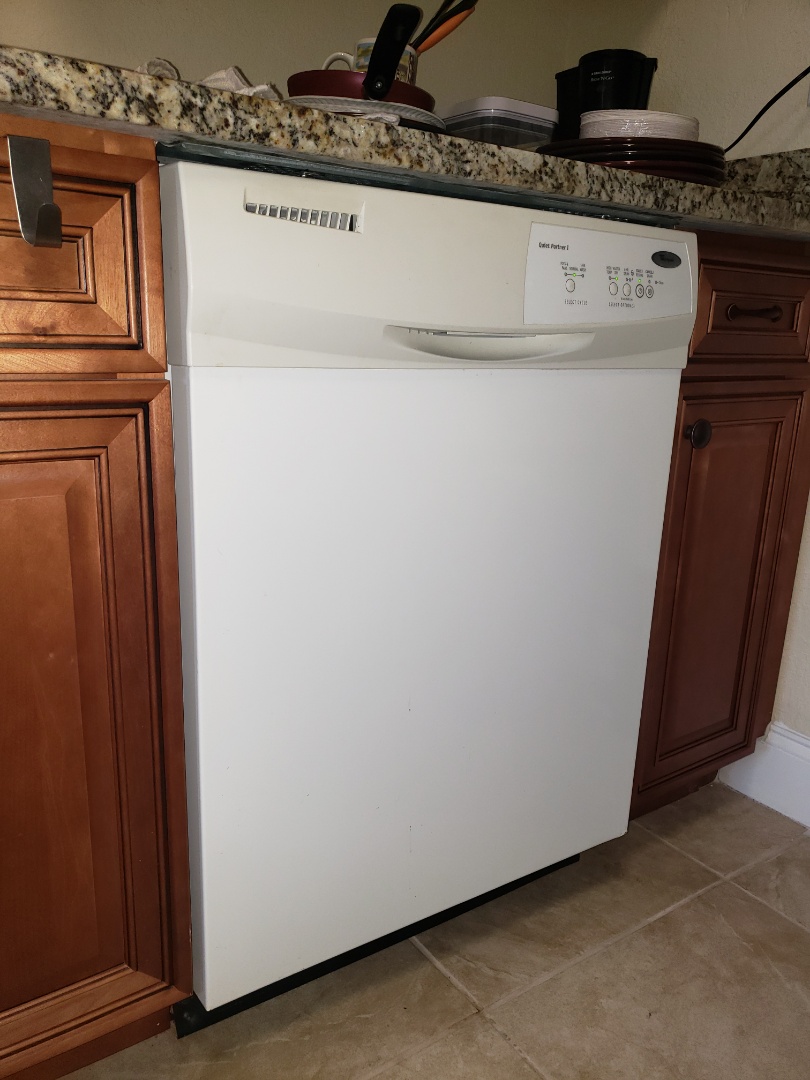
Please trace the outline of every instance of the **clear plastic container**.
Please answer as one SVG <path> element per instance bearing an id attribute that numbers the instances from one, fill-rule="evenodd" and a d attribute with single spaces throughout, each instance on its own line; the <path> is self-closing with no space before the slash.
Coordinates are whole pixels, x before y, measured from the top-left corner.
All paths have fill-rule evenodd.
<path id="1" fill-rule="evenodd" d="M 531 103 L 500 97 L 484 97 L 459 103 L 439 113 L 446 123 L 447 133 L 472 140 L 523 149 L 534 149 L 550 141 L 558 118 L 556 110 Z"/>

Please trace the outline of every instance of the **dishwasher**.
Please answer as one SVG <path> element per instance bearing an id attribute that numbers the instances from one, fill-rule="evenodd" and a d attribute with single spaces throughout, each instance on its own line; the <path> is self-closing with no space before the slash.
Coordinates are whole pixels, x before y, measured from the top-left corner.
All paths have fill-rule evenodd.
<path id="1" fill-rule="evenodd" d="M 196 996 L 205 1012 L 277 987 L 524 879 L 626 831 L 679 381 L 694 320 L 696 247 L 691 234 L 510 205 L 178 160 L 161 168 L 168 340 L 175 432 Z"/>

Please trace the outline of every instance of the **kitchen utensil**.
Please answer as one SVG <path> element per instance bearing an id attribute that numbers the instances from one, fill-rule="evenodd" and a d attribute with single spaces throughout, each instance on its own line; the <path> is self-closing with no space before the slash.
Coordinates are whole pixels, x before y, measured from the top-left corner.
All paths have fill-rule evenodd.
<path id="1" fill-rule="evenodd" d="M 287 80 L 287 87 L 289 99 L 313 96 L 333 98 L 364 100 L 363 83 L 366 76 L 364 72 L 355 72 L 338 69 L 323 70 L 314 69 L 296 73 Z M 387 105 L 394 102 L 431 113 L 435 107 L 435 99 L 423 89 L 404 82 L 394 81 L 382 101 Z"/>
<path id="2" fill-rule="evenodd" d="M 417 51 L 420 55 L 436 45 L 451 33 L 475 11 L 475 6 L 471 6 L 465 10 L 441 23 L 437 29 L 420 45 Z"/>
<path id="3" fill-rule="evenodd" d="M 353 53 L 339 52 L 331 53 L 322 66 L 324 70 L 330 69 L 333 64 L 341 62 L 346 64 L 349 70 L 363 72 L 367 71 L 371 55 L 376 41 L 374 37 L 358 39 Z M 415 83 L 418 58 L 417 51 L 407 44 L 397 67 L 395 76 L 398 81 Z"/>
<path id="4" fill-rule="evenodd" d="M 431 18 L 425 25 L 420 33 L 419 38 L 414 40 L 424 40 L 432 31 L 439 22 L 444 14 L 457 0 L 442 0 L 442 2 L 437 10 Z"/>
<path id="5" fill-rule="evenodd" d="M 414 5 L 406 4 L 394 4 L 389 9 L 377 35 L 368 64 L 368 70 L 362 84 L 365 95 L 375 100 L 384 99 L 394 81 L 398 65 L 410 38 L 422 18 L 422 11 Z"/>
<path id="6" fill-rule="evenodd" d="M 699 123 L 696 118 L 672 113 L 632 109 L 600 110 L 582 113 L 579 132 L 580 138 L 619 137 L 629 136 L 663 138 L 696 141 L 699 136 Z"/>
<path id="7" fill-rule="evenodd" d="M 434 17 L 413 41 L 413 47 L 420 51 L 421 46 L 445 23 L 463 13 L 475 7 L 477 0 L 461 0 L 453 5 L 441 8 Z M 447 33 L 452 32 L 448 29 Z"/>

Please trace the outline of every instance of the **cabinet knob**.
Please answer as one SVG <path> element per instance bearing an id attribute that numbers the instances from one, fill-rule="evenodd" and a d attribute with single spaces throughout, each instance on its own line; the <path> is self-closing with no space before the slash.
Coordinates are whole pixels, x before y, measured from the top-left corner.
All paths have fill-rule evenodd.
<path id="1" fill-rule="evenodd" d="M 689 439 L 693 448 L 698 450 L 706 447 L 711 440 L 713 431 L 711 423 L 705 419 L 698 419 L 695 423 L 685 427 L 684 432 L 684 436 Z"/>

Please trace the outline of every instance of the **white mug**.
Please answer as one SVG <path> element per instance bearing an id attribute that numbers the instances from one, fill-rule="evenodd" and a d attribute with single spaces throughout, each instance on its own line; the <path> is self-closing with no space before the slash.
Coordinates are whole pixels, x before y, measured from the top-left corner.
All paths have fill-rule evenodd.
<path id="1" fill-rule="evenodd" d="M 370 58 L 376 38 L 363 38 L 356 43 L 354 53 L 336 52 L 330 55 L 323 64 L 323 69 L 329 69 L 334 62 L 342 61 L 350 70 L 358 72 L 367 71 Z M 396 80 L 413 84 L 415 80 L 418 55 L 411 46 L 407 46 L 397 67 Z"/>

